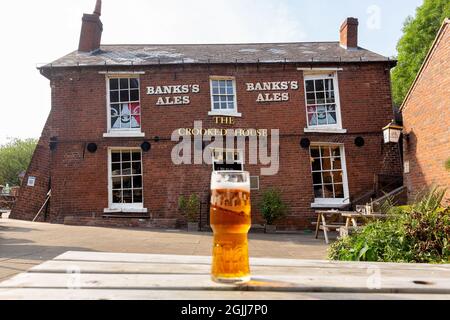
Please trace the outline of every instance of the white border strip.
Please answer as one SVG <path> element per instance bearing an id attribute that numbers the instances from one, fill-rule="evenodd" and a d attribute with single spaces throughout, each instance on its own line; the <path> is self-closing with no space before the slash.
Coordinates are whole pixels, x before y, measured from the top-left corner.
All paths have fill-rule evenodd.
<path id="1" fill-rule="evenodd" d="M 327 68 L 316 68 L 312 67 L 310 68 L 297 68 L 298 71 L 343 71 L 343 68 L 331 68 L 333 67 Z"/>

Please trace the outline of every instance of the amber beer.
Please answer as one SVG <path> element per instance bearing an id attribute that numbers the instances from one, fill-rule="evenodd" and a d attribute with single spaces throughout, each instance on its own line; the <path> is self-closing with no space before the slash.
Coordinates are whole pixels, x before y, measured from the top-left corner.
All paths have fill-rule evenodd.
<path id="1" fill-rule="evenodd" d="M 247 235 L 251 225 L 250 186 L 249 172 L 221 171 L 212 172 L 211 187 L 212 194 L 211 199 L 210 220 L 214 235 L 212 273 L 212 279 L 217 282 L 236 283 L 241 283 L 250 280 L 250 274 L 248 250 L 248 242 Z"/>

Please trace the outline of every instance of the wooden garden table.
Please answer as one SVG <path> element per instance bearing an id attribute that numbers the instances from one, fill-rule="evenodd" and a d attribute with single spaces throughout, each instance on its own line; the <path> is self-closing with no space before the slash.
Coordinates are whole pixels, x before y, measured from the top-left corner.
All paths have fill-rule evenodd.
<path id="1" fill-rule="evenodd" d="M 337 221 L 341 216 L 342 211 L 334 210 L 317 210 L 316 212 L 317 216 L 315 236 L 316 240 L 318 237 L 320 229 L 323 231 L 326 244 L 330 243 L 329 242 L 328 232 L 333 231 L 333 230 L 338 232 L 339 230 L 344 224 Z"/>
<path id="2" fill-rule="evenodd" d="M 253 258 L 251 262 L 253 278 L 251 282 L 238 286 L 218 284 L 210 280 L 210 269 L 211 257 L 192 256 L 82 252 L 67 252 L 10 279 L 0 283 L 0 299 L 64 300 L 69 299 L 145 299 L 208 300 L 287 299 L 450 299 L 450 265 L 428 265 L 381 263 L 337 262 L 306 260 Z"/>
<path id="3" fill-rule="evenodd" d="M 342 217 L 346 218 L 345 228 L 346 227 L 348 228 L 351 223 L 353 227 L 357 228 L 358 226 L 357 220 L 361 218 L 366 219 L 383 219 L 387 217 L 387 215 L 386 214 L 378 213 L 364 214 L 356 212 L 340 212 L 342 216 Z"/>

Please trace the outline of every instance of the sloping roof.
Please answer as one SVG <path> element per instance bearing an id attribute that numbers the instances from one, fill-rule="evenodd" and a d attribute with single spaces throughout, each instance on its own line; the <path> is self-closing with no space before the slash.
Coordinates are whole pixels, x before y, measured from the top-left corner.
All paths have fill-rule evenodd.
<path id="1" fill-rule="evenodd" d="M 438 45 L 438 44 L 442 42 L 440 40 L 444 33 L 444 31 L 450 24 L 450 18 L 446 18 L 443 22 L 440 29 L 437 34 L 435 39 L 417 74 L 412 84 L 399 109 L 401 112 L 403 108 L 404 108 L 412 93 L 423 72 L 426 67 L 431 59 Z"/>
<path id="2" fill-rule="evenodd" d="M 86 53 L 75 51 L 43 67 L 101 66 L 103 65 L 114 66 L 171 64 L 232 63 L 240 63 L 307 62 L 356 62 L 393 61 L 388 58 L 362 48 L 346 50 L 340 46 L 339 42 L 305 42 L 301 43 L 234 44 L 210 44 L 156 45 L 102 45 L 100 50 L 90 53 Z"/>

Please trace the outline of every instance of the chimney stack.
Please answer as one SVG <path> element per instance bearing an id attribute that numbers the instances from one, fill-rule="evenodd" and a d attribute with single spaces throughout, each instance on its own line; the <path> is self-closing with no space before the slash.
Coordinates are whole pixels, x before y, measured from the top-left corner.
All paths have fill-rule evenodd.
<path id="1" fill-rule="evenodd" d="M 100 49 L 101 38 L 103 29 L 103 25 L 100 19 L 102 2 L 101 0 L 97 0 L 95 8 L 93 14 L 84 14 L 82 20 L 82 26 L 81 31 L 78 51 L 83 52 L 91 52 Z"/>
<path id="2" fill-rule="evenodd" d="M 348 17 L 342 24 L 340 30 L 340 46 L 346 49 L 357 49 L 358 47 L 358 19 L 356 18 Z"/>

